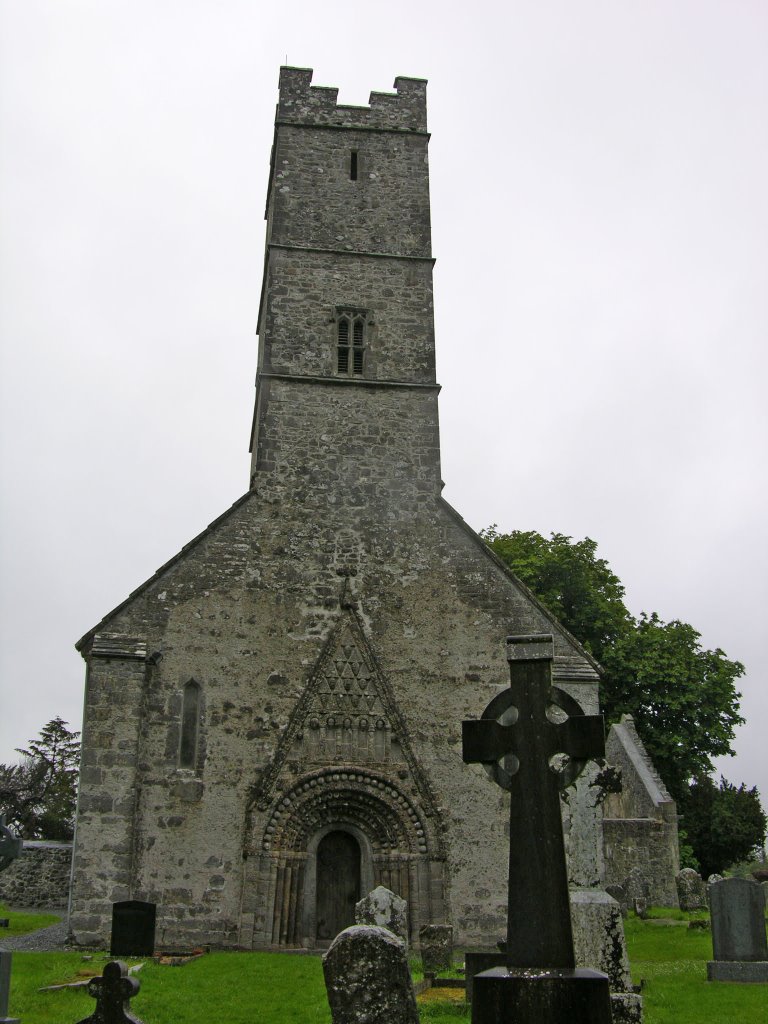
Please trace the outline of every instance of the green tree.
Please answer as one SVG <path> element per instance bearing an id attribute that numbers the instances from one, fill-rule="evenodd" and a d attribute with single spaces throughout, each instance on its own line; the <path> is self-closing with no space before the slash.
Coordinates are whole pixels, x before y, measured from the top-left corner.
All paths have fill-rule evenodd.
<path id="1" fill-rule="evenodd" d="M 596 557 L 597 543 L 589 538 L 575 542 L 564 534 L 553 533 L 549 539 L 534 531 L 515 531 L 509 534 L 500 534 L 495 525 L 481 532 L 481 537 L 597 660 L 601 661 L 605 652 L 632 626 L 632 618 L 624 603 L 624 587 L 605 560 Z"/>
<path id="2" fill-rule="evenodd" d="M 729 660 L 722 650 L 703 650 L 696 629 L 681 621 L 664 622 L 655 614 L 633 617 L 624 604 L 624 586 L 604 559 L 597 557 L 597 544 L 589 538 L 579 541 L 555 532 L 548 539 L 534 531 L 500 534 L 494 525 L 480 534 L 490 547 L 597 659 L 606 670 L 601 683 L 601 703 L 608 722 L 616 721 L 624 713 L 631 713 L 649 753 L 675 800 L 683 797 L 692 778 L 713 771 L 712 757 L 731 752 L 735 726 L 742 722 L 735 682 L 745 671 L 739 662 Z"/>
<path id="3" fill-rule="evenodd" d="M 737 788 L 721 776 L 719 786 L 706 774 L 695 779 L 682 798 L 679 807 L 688 839 L 695 852 L 703 877 L 722 872 L 733 863 L 747 859 L 762 847 L 766 833 L 766 820 L 756 788 L 747 789 L 743 784 Z"/>
<path id="4" fill-rule="evenodd" d="M 712 758 L 731 753 L 735 727 L 744 721 L 739 712 L 740 695 L 734 683 L 744 672 L 743 664 L 728 659 L 722 650 L 703 650 L 700 643 L 700 634 L 690 625 L 677 620 L 665 623 L 654 613 L 649 616 L 643 613 L 630 630 L 621 635 L 611 647 L 603 652 L 603 664 L 606 670 L 604 705 L 609 720 L 615 720 L 623 713 L 630 713 L 658 771 L 676 800 L 684 798 L 691 778 L 705 776 L 713 770 Z M 697 845 L 689 833 L 689 838 L 698 858 Z"/>
<path id="5" fill-rule="evenodd" d="M 30 740 L 27 748 L 17 748 L 17 752 L 22 755 L 22 763 L 15 765 L 0 765 L 0 805 L 7 814 L 7 824 L 25 839 L 68 840 L 73 836 L 79 756 L 79 733 L 68 730 L 66 722 L 58 716 L 45 725 L 36 739 Z"/>

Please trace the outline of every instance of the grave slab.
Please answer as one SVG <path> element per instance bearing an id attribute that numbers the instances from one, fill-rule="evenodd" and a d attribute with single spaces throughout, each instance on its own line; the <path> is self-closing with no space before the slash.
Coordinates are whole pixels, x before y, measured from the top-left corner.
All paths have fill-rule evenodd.
<path id="1" fill-rule="evenodd" d="M 711 922 L 714 960 L 707 963 L 707 976 L 709 981 L 758 982 L 768 982 L 768 947 L 764 914 L 764 898 L 760 884 L 754 880 L 732 877 L 713 883 L 710 888 Z"/>
<path id="2" fill-rule="evenodd" d="M 420 1024 L 404 942 L 387 929 L 375 926 L 355 925 L 344 930 L 335 939 L 323 959 L 323 971 L 333 1024 Z"/>

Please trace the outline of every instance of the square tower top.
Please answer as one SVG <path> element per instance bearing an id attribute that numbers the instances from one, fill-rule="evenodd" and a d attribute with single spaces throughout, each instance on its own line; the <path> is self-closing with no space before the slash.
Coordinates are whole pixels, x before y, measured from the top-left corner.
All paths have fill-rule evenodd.
<path id="1" fill-rule="evenodd" d="M 313 70 L 284 66 L 280 68 L 279 95 L 276 122 L 419 133 L 427 133 L 426 92 L 426 80 L 401 76 L 396 77 L 394 83 L 395 93 L 370 92 L 369 106 L 337 105 L 338 88 L 311 86 Z"/>

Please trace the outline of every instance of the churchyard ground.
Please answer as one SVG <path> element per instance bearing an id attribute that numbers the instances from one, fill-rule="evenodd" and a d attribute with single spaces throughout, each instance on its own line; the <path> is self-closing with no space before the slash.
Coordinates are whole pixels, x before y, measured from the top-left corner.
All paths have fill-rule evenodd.
<path id="1" fill-rule="evenodd" d="M 137 975 L 142 987 L 131 1008 L 146 1024 L 202 1024 L 213 1018 L 232 1024 L 253 1024 L 255 1007 L 265 1024 L 330 1024 L 319 957 L 286 954 L 221 952 L 209 954 L 182 967 L 168 967 L 147 960 Z M 712 957 L 710 931 L 686 926 L 691 915 L 655 909 L 647 922 L 630 915 L 625 924 L 634 982 L 644 981 L 645 1024 L 763 1024 L 768 1000 L 768 986 L 706 982 L 706 961 Z M 93 1012 L 95 1003 L 81 988 L 39 993 L 42 986 L 76 980 L 79 972 L 100 973 L 108 958 L 98 954 L 86 962 L 80 952 L 32 953 L 15 952 L 13 966 L 10 1011 L 22 1020 L 39 1024 L 72 1024 Z M 470 1021 L 463 1003 L 452 1001 L 431 999 L 419 1005 L 423 1024 L 454 1024 L 458 1020 Z M 18 929 L 17 915 L 3 911 Z M 29 918 L 21 926 L 30 931 Z"/>

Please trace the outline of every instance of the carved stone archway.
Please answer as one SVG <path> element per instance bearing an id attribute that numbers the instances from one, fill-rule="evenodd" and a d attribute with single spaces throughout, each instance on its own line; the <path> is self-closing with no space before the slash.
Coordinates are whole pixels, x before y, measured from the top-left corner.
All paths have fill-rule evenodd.
<path id="1" fill-rule="evenodd" d="M 388 776 L 368 768 L 347 766 L 324 768 L 304 775 L 274 800 L 266 812 L 254 813 L 251 823 L 244 880 L 240 943 L 254 948 L 277 947 L 313 947 L 316 942 L 316 850 L 321 838 L 334 829 L 352 833 L 361 849 L 361 881 L 364 892 L 382 884 L 401 895 L 408 903 L 410 933 L 415 937 L 422 924 L 445 920 L 444 859 L 440 838 L 429 815 Z"/>

